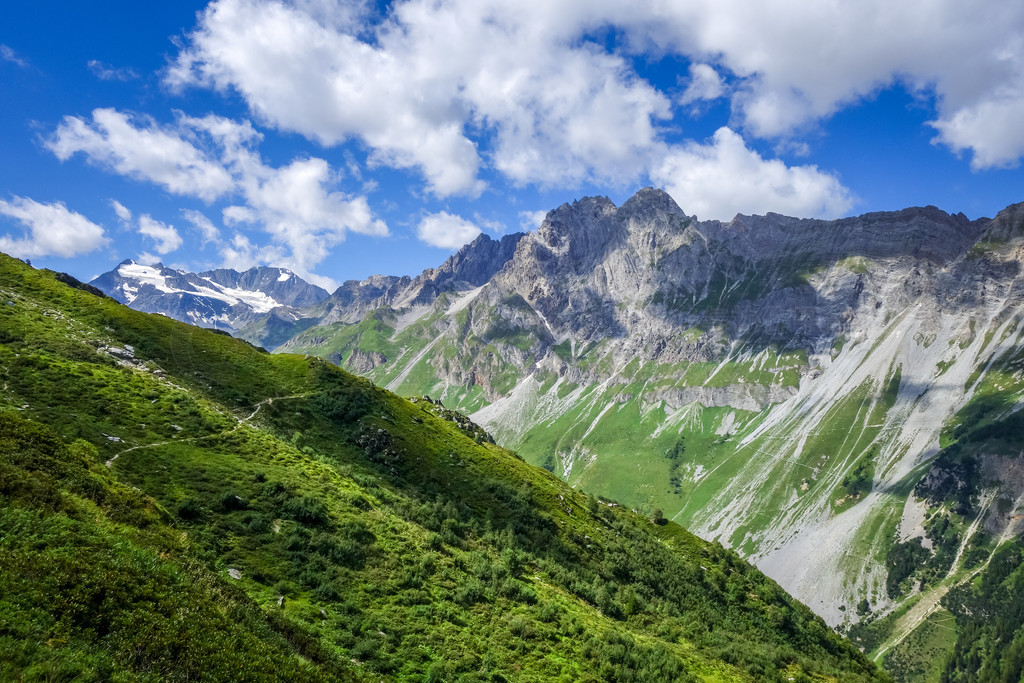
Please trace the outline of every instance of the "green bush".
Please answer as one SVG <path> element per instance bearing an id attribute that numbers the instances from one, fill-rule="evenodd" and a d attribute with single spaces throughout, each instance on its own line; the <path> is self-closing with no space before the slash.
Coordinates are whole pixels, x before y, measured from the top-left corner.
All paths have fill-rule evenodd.
<path id="1" fill-rule="evenodd" d="M 329 516 L 326 504 L 321 500 L 308 496 L 301 496 L 289 499 L 283 508 L 282 513 L 286 517 L 308 526 L 325 526 L 329 521 Z"/>
<path id="2" fill-rule="evenodd" d="M 243 510 L 248 508 L 249 503 L 235 492 L 235 490 L 229 489 L 222 494 L 219 501 L 220 506 L 222 510 L 227 511 Z"/>
<path id="3" fill-rule="evenodd" d="M 185 497 L 178 505 L 176 511 L 177 516 L 183 520 L 190 521 L 198 519 L 202 513 L 201 505 L 193 497 Z"/>

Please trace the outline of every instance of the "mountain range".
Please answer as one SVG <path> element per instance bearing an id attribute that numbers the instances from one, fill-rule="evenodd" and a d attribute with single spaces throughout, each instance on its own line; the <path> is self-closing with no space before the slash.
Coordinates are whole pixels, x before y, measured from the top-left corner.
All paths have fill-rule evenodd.
<path id="1" fill-rule="evenodd" d="M 169 317 L 196 325 L 234 332 L 272 310 L 276 316 L 295 319 L 296 309 L 314 305 L 328 297 L 327 291 L 305 281 L 287 269 L 268 267 L 255 267 L 243 272 L 227 269 L 219 269 L 196 274 L 168 268 L 162 264 L 144 265 L 126 259 L 114 269 L 95 278 L 91 283 L 116 300 L 144 312 L 160 313 Z"/>
<path id="2" fill-rule="evenodd" d="M 856 647 L 731 550 L 701 540 L 657 514 L 641 515 L 607 499 L 585 495 L 505 449 L 468 418 L 424 396 L 405 400 L 312 355 L 271 354 L 225 334 L 132 310 L 88 285 L 0 254 L 0 653 L 0 680 L 455 681 L 883 681 L 888 679 Z"/>
<path id="3" fill-rule="evenodd" d="M 641 510 L 658 510 L 705 538 L 735 549 L 835 626 L 844 630 L 901 678 L 933 681 L 965 665 L 981 631 L 992 626 L 967 606 L 1012 574 L 1020 561 L 1019 523 L 1024 510 L 1024 425 L 1020 410 L 1024 393 L 1024 205 L 1012 205 L 992 219 L 971 220 L 926 206 L 831 221 L 738 215 L 730 222 L 703 221 L 685 214 L 665 192 L 646 188 L 618 207 L 604 197 L 585 198 L 550 211 L 538 231 L 491 240 L 483 235 L 439 267 L 415 278 L 378 276 L 342 285 L 334 294 L 285 316 L 274 310 L 256 315 L 235 331 L 246 340 L 279 351 L 321 356 L 402 395 L 430 395 L 481 425 L 500 443 L 573 485 Z"/>

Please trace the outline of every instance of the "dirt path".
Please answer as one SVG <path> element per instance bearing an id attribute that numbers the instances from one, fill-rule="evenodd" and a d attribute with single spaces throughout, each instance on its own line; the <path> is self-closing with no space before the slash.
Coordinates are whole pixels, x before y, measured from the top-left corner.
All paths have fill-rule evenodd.
<path id="1" fill-rule="evenodd" d="M 179 443 L 194 440 L 195 437 L 178 441 L 169 441 L 133 446 L 118 452 L 105 462 L 105 466 L 109 468 L 112 467 L 113 463 L 121 456 L 132 451 L 147 448 L 159 447 L 171 443 Z"/>
<path id="2" fill-rule="evenodd" d="M 148 448 L 154 448 L 174 443 L 186 443 L 223 436 L 235 432 L 245 424 L 249 423 L 258 413 L 263 406 L 272 404 L 276 400 L 285 400 L 303 398 L 310 396 L 310 393 L 266 398 L 256 403 L 252 411 L 247 417 L 241 418 L 235 416 L 236 424 L 230 429 L 220 433 L 183 438 L 133 446 L 120 451 L 105 462 L 105 466 L 110 468 L 119 457 L 132 451 Z"/>
<path id="3" fill-rule="evenodd" d="M 310 397 L 309 393 L 304 394 L 300 394 L 284 396 L 266 398 L 255 404 L 254 409 L 250 415 L 240 420 L 238 425 L 230 431 L 234 431 L 236 429 L 242 424 L 246 423 L 253 419 L 263 406 L 271 404 L 276 400 L 286 400 Z"/>

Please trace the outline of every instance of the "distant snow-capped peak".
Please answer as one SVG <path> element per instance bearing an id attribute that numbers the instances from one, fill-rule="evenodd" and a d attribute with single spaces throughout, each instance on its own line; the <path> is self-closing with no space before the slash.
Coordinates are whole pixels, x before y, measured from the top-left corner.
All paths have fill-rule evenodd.
<path id="1" fill-rule="evenodd" d="M 196 274 L 158 264 L 146 265 L 126 259 L 114 269 L 95 278 L 91 283 L 114 298 L 139 310 L 158 313 L 190 323 L 221 328 L 236 329 L 254 317 L 282 307 L 301 307 L 317 303 L 328 296 L 328 292 L 301 279 L 290 270 L 272 267 L 255 267 L 243 272 L 225 268 Z"/>

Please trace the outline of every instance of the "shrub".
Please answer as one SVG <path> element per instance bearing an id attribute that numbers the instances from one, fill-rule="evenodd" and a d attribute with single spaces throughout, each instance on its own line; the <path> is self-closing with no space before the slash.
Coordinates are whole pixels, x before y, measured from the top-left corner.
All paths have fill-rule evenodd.
<path id="1" fill-rule="evenodd" d="M 281 596 L 290 597 L 296 595 L 296 588 L 294 584 L 289 581 L 281 580 L 276 583 L 273 588 L 273 592 L 277 595 Z"/>
<path id="2" fill-rule="evenodd" d="M 545 602 L 540 608 L 538 614 L 540 621 L 547 623 L 556 623 L 559 619 L 563 611 L 562 607 L 556 603 L 552 602 Z"/>
<path id="3" fill-rule="evenodd" d="M 194 498 L 186 497 L 178 504 L 176 512 L 178 517 L 183 520 L 190 521 L 198 519 L 201 515 L 201 508 L 199 504 Z"/>
<path id="4" fill-rule="evenodd" d="M 271 520 L 265 515 L 256 514 L 251 516 L 246 522 L 248 531 L 254 534 L 260 534 L 267 533 L 271 527 Z"/>
<path id="5" fill-rule="evenodd" d="M 341 596 L 332 581 L 322 580 L 312 593 L 317 600 L 331 602 L 338 600 Z"/>
<path id="6" fill-rule="evenodd" d="M 319 526 L 327 524 L 329 517 L 326 505 L 320 500 L 310 496 L 302 496 L 289 499 L 282 509 L 285 516 L 307 526 Z"/>
<path id="7" fill-rule="evenodd" d="M 219 501 L 221 508 L 225 511 L 242 510 L 248 508 L 248 501 L 242 498 L 236 493 L 234 489 L 229 489 L 223 493 Z"/>
<path id="8" fill-rule="evenodd" d="M 455 592 L 454 599 L 457 603 L 467 607 L 485 600 L 483 584 L 475 578 L 471 578 L 460 585 Z"/>

